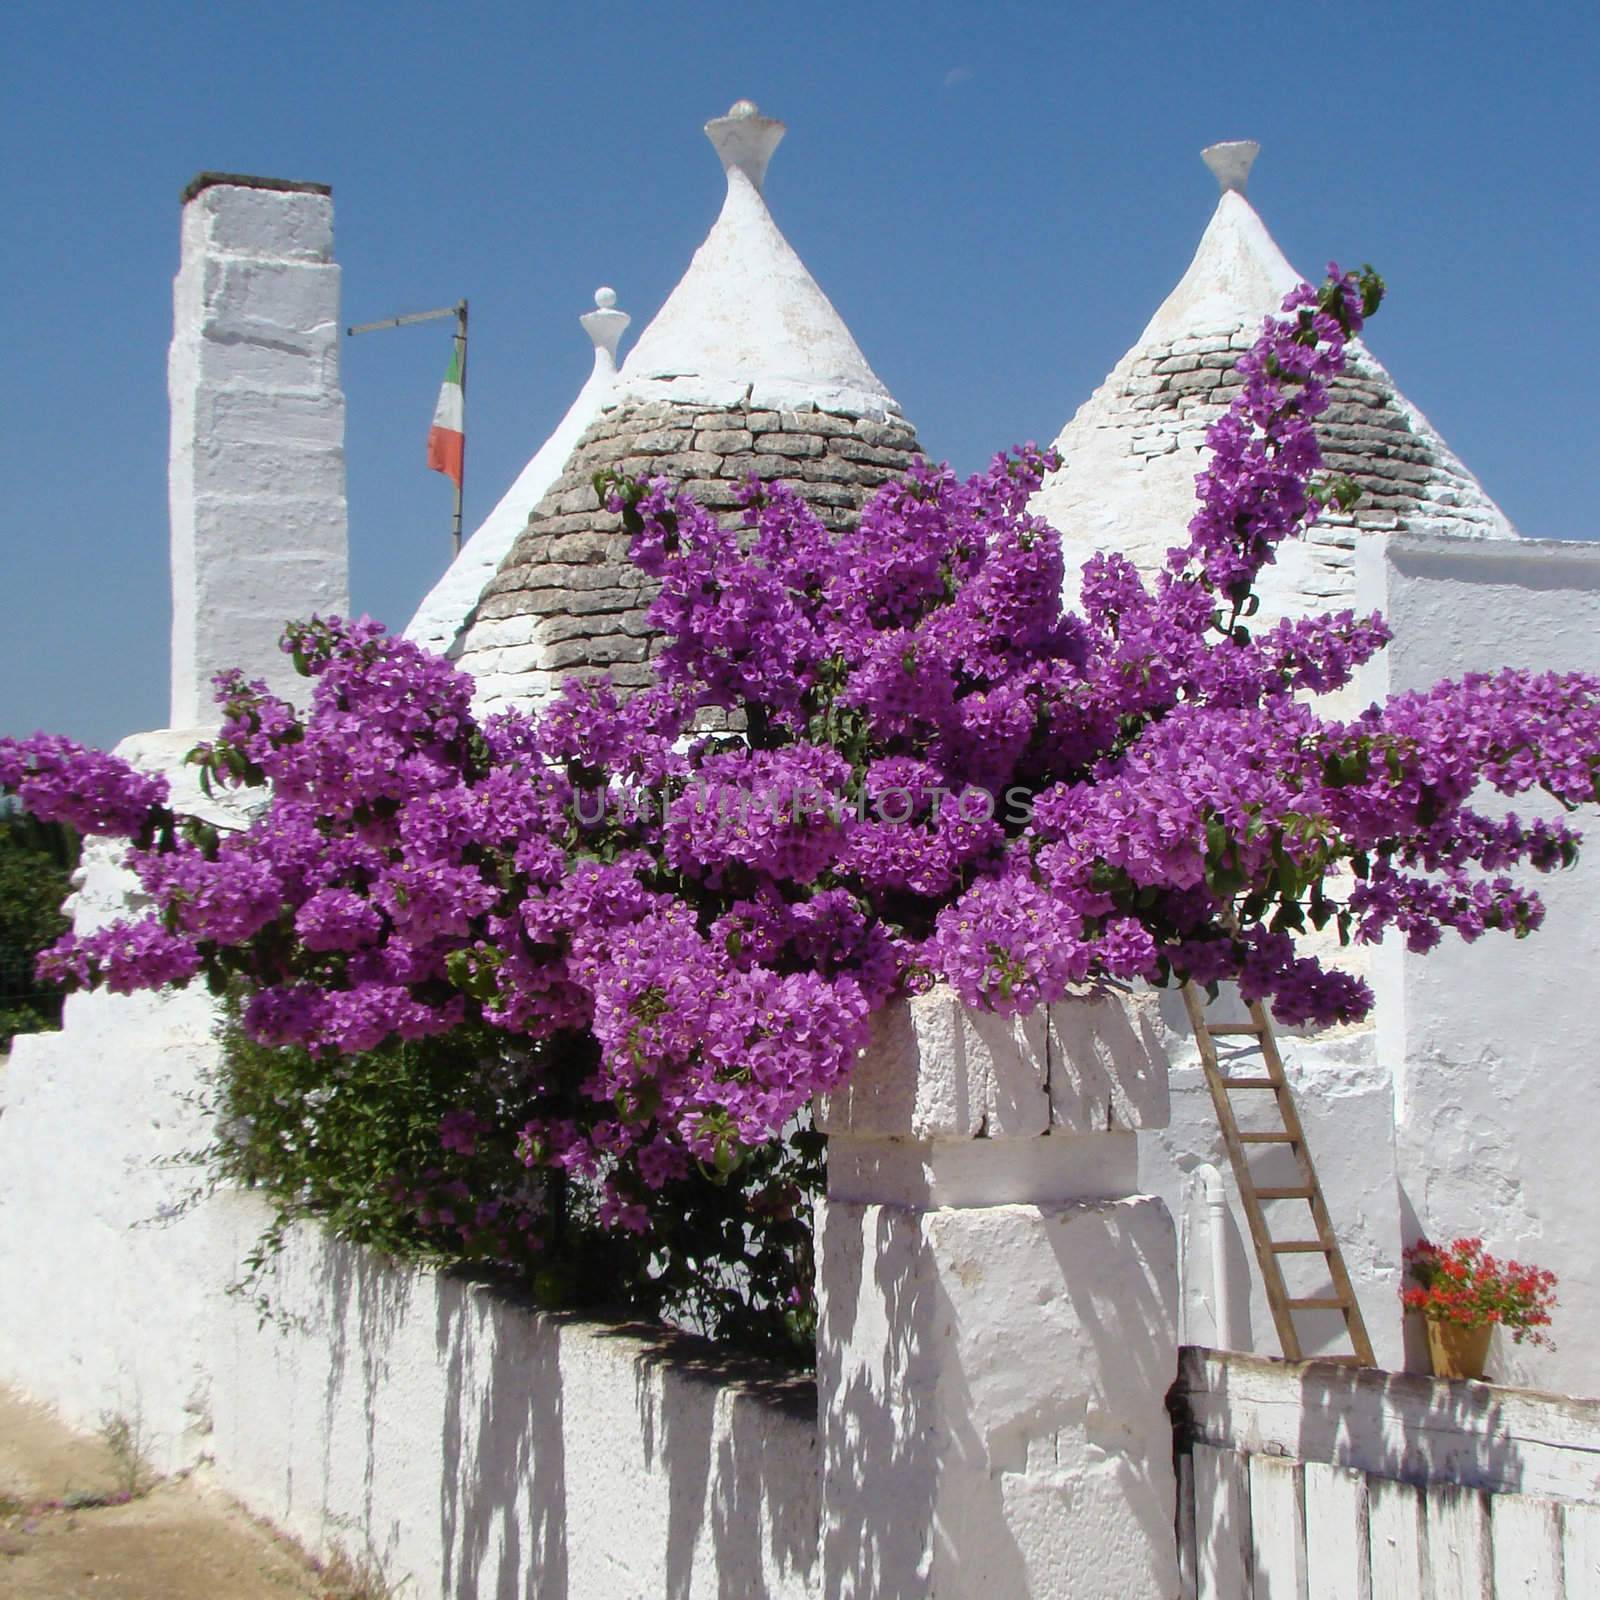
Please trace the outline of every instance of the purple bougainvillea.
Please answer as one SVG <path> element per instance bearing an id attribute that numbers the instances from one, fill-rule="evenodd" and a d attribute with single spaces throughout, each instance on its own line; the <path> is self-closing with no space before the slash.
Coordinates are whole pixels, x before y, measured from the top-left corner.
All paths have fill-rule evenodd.
<path id="1" fill-rule="evenodd" d="M 157 909 L 145 919 L 61 941 L 45 965 L 62 982 L 124 990 L 206 978 L 247 988 L 246 1025 L 258 1039 L 341 1053 L 485 1022 L 531 1045 L 564 1110 L 521 1129 L 525 1161 L 593 1179 L 609 1224 L 647 1229 L 649 1193 L 697 1162 L 723 1169 L 849 1072 L 873 1012 L 900 993 L 943 979 L 973 1006 L 1019 1011 L 1105 981 L 1235 980 L 1291 1023 L 1356 1019 L 1371 1006 L 1366 985 L 1300 949 L 1296 936 L 1315 925 L 1367 943 L 1396 928 L 1412 946 L 1538 925 L 1540 902 L 1512 873 L 1571 861 L 1578 837 L 1565 826 L 1483 816 L 1468 803 L 1482 784 L 1512 796 L 1539 788 L 1570 807 L 1597 799 L 1600 682 L 1576 675 L 1477 674 L 1337 722 L 1307 696 L 1340 688 L 1389 638 L 1381 618 L 1342 614 L 1250 629 L 1258 572 L 1348 486 L 1324 479 L 1313 423 L 1381 284 L 1333 269 L 1323 289 L 1297 288 L 1240 364 L 1246 387 L 1212 431 L 1189 538 L 1152 582 L 1115 554 L 1089 559 L 1067 604 L 1061 537 L 1025 507 L 1053 458 L 1027 445 L 967 481 L 929 464 L 882 490 L 847 533 L 831 535 L 792 489 L 749 483 L 742 527 L 727 527 L 664 480 L 606 485 L 632 536 L 631 559 L 660 586 L 650 620 L 667 638 L 654 686 L 626 700 L 601 682 L 570 682 L 541 710 L 474 721 L 466 676 L 370 622 L 316 621 L 291 629 L 285 645 L 315 684 L 304 715 L 236 675 L 219 680 L 222 733 L 193 756 L 214 785 L 270 787 L 270 803 L 235 833 L 172 816 L 161 781 L 59 739 L 0 741 L 0 782 L 39 815 L 132 840 L 131 863 Z M 442 1130 L 447 1149 L 471 1149 L 483 1129 L 467 1114 Z M 698 733 L 709 707 L 738 732 Z"/>

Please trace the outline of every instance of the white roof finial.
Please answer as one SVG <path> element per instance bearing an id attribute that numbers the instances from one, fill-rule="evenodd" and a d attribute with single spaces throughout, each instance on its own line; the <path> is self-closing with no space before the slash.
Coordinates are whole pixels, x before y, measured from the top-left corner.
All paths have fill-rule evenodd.
<path id="1" fill-rule="evenodd" d="M 1222 193 L 1236 192 L 1242 196 L 1246 193 L 1247 179 L 1253 163 L 1259 153 L 1260 145 L 1254 141 L 1223 141 L 1202 150 L 1202 158 L 1219 182 Z"/>
<path id="2" fill-rule="evenodd" d="M 613 289 L 604 286 L 596 290 L 594 298 L 597 309 L 578 318 L 595 345 L 597 367 L 603 363 L 614 369 L 617 348 L 623 333 L 631 322 L 631 317 L 626 313 L 615 309 L 617 297 Z"/>
<path id="3" fill-rule="evenodd" d="M 742 99 L 734 103 L 727 115 L 709 121 L 704 129 L 715 148 L 731 181 L 735 172 L 743 173 L 757 191 L 761 190 L 769 159 L 787 130 L 785 124 L 775 119 L 761 116 L 754 102 Z"/>

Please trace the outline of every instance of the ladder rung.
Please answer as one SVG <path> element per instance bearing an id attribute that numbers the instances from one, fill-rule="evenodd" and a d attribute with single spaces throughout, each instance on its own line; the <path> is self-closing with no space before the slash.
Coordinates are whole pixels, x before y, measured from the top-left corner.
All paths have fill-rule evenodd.
<path id="1" fill-rule="evenodd" d="M 1276 1080 L 1269 1077 L 1222 1077 L 1221 1080 L 1226 1087 L 1233 1088 L 1278 1088 Z"/>
<path id="2" fill-rule="evenodd" d="M 1345 1310 L 1345 1301 L 1337 1297 L 1311 1297 L 1307 1298 L 1289 1298 L 1284 1303 L 1289 1309 L 1296 1310 L 1332 1309 Z"/>
<path id="3" fill-rule="evenodd" d="M 1283 1199 L 1310 1199 L 1315 1191 L 1309 1187 L 1254 1187 L 1255 1198 L 1268 1200 Z"/>
<path id="4" fill-rule="evenodd" d="M 1316 1252 L 1327 1254 L 1329 1248 L 1319 1240 L 1297 1240 L 1293 1241 L 1272 1242 L 1270 1247 L 1275 1253 L 1307 1253 Z"/>
<path id="5" fill-rule="evenodd" d="M 1259 1024 L 1252 1023 L 1230 1023 L 1206 1024 L 1206 1031 L 1214 1036 L 1231 1035 L 1241 1035 L 1260 1036 L 1265 1032 Z"/>
<path id="6" fill-rule="evenodd" d="M 1286 1132 L 1281 1133 L 1263 1132 L 1243 1132 L 1238 1135 L 1241 1143 L 1281 1143 L 1294 1144 L 1298 1142 L 1293 1135 Z"/>

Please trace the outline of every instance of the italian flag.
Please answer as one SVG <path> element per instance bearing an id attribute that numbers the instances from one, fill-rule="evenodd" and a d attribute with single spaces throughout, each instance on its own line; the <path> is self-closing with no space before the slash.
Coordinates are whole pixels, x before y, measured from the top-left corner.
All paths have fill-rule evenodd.
<path id="1" fill-rule="evenodd" d="M 428 440 L 428 467 L 449 476 L 460 489 L 464 474 L 464 400 L 460 344 L 453 345 L 450 366 L 440 391 Z"/>

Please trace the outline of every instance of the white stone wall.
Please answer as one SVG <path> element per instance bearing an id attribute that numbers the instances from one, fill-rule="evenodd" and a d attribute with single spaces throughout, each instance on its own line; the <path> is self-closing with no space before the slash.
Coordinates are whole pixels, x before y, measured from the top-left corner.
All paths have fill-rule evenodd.
<path id="1" fill-rule="evenodd" d="M 1593 1271 L 1600 1228 L 1594 1129 L 1600 1118 L 1600 1096 L 1590 1054 L 1600 943 L 1600 848 L 1592 810 L 1572 820 L 1590 826 L 1591 845 L 1576 868 L 1536 880 L 1548 909 L 1545 925 L 1525 941 L 1491 933 L 1472 946 L 1451 937 L 1424 958 L 1387 946 L 1375 967 L 1379 1060 L 1393 1074 L 1400 1215 L 1405 1239 L 1481 1234 L 1489 1250 L 1546 1265 L 1562 1279 L 1553 1353 L 1498 1341 L 1489 1370 L 1532 1386 L 1583 1395 L 1600 1395 L 1600 1280 Z M 1360 549 L 1359 600 L 1386 613 L 1397 640 L 1371 667 L 1363 686 L 1370 697 L 1428 686 L 1438 678 L 1503 667 L 1600 672 L 1600 545 L 1558 542 L 1478 543 L 1410 536 Z M 1514 807 L 1524 817 L 1541 810 L 1536 797 Z"/>
<path id="2" fill-rule="evenodd" d="M 1498 1378 L 1564 1393 L 1595 1396 L 1600 1362 L 1600 1288 L 1591 1272 L 1600 1207 L 1593 1193 L 1590 1129 L 1600 1109 L 1585 1051 L 1600 953 L 1600 851 L 1592 848 L 1575 869 L 1534 880 L 1549 908 L 1545 926 L 1524 941 L 1493 933 L 1471 946 L 1452 936 L 1424 957 L 1388 946 L 1370 953 L 1367 974 L 1378 997 L 1370 1028 L 1281 1041 L 1285 1063 L 1380 1364 L 1394 1369 L 1427 1370 L 1419 1329 L 1401 1315 L 1402 1251 L 1421 1233 L 1437 1239 L 1480 1234 L 1491 1251 L 1548 1266 L 1562 1279 L 1553 1351 L 1498 1338 L 1488 1368 Z M 1549 541 L 1477 541 L 1409 534 L 1361 541 L 1355 603 L 1386 614 L 1397 638 L 1357 685 L 1362 703 L 1479 669 L 1600 670 L 1600 546 Z M 1219 1342 L 1213 1309 L 1213 1240 L 1193 1176 L 1203 1162 L 1220 1167 L 1230 1206 L 1224 1249 L 1232 1284 L 1247 1303 L 1226 1343 L 1276 1354 L 1277 1345 L 1209 1094 L 1176 996 L 1161 996 L 1156 1004 L 1171 1065 L 1172 1125 L 1141 1137 L 1140 1182 L 1184 1219 L 1184 1334 L 1189 1343 Z M 1298 1319 L 1336 1350 L 1338 1318 Z M 1524 815 L 1541 809 L 1537 800 L 1516 805 Z"/>
<path id="3" fill-rule="evenodd" d="M 201 188 L 184 205 L 180 268 L 174 283 L 174 334 L 169 357 L 171 424 L 169 479 L 173 608 L 171 725 L 196 728 L 212 722 L 212 675 L 235 666 L 296 699 L 306 687 L 277 647 L 286 620 L 349 609 L 343 398 L 339 383 L 339 269 L 332 259 L 332 202 L 325 189 L 257 186 L 268 181 L 226 177 Z"/>
<path id="4" fill-rule="evenodd" d="M 269 1288 L 286 1324 L 261 1323 L 248 1303 L 218 1301 L 212 1342 L 214 1431 L 208 1443 L 218 1479 L 249 1506 L 313 1545 L 370 1551 L 407 1594 L 469 1597 L 505 1594 L 624 1600 L 648 1594 L 813 1600 L 818 1594 L 815 1400 L 811 1384 L 727 1365 L 689 1339 L 542 1315 L 462 1278 L 395 1266 L 303 1227 L 296 1231 Z M 219 1201 L 218 1226 L 232 1224 L 235 1253 L 247 1250 L 267 1218 L 265 1208 L 246 1195 Z"/>
<path id="5" fill-rule="evenodd" d="M 627 1600 L 642 1595 L 817 1597 L 817 1423 L 812 1385 L 709 1358 L 693 1340 L 542 1315 L 464 1279 L 400 1267 L 301 1226 L 265 1283 L 273 1314 L 263 1322 L 252 1300 L 227 1294 L 270 1217 L 267 1205 L 247 1193 L 219 1193 L 163 1225 L 148 1224 L 183 1202 L 192 1174 L 155 1165 L 206 1137 L 186 1098 L 211 1055 L 204 999 L 142 1000 L 137 1019 L 112 1002 L 98 1020 L 76 1006 L 64 1034 L 27 1039 L 0 1084 L 0 1376 L 92 1432 L 110 1412 L 137 1419 L 160 1471 L 207 1461 L 217 1484 L 315 1550 L 372 1554 L 406 1594 L 452 1596 L 511 1593 Z"/>
<path id="6" fill-rule="evenodd" d="M 162 1472 L 208 1460 L 219 1484 L 314 1548 L 371 1553 L 416 1596 L 518 1593 L 623 1600 L 643 1594 L 800 1598 L 820 1595 L 815 1390 L 755 1363 L 732 1367 L 691 1340 L 543 1315 L 459 1278 L 395 1266 L 301 1226 L 266 1285 L 275 1316 L 263 1323 L 252 1300 L 229 1294 L 270 1215 L 257 1196 L 202 1192 L 204 1174 L 186 1159 L 211 1139 L 202 1103 L 216 1052 L 213 1005 L 201 992 L 71 996 L 61 1032 L 20 1036 L 0 1074 L 0 1379 L 59 1408 L 68 1421 L 92 1432 L 109 1413 L 136 1419 Z M 74 909 L 80 929 L 125 913 L 136 887 L 109 844 L 91 845 Z M 165 732 L 125 741 L 118 753 L 173 779 L 175 805 L 217 817 L 180 763 L 190 736 Z"/>

